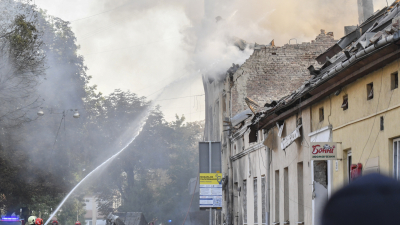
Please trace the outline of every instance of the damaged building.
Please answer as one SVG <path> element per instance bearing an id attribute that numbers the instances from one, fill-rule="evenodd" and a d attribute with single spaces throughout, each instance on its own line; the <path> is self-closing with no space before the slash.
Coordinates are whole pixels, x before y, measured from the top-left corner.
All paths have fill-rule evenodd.
<path id="1" fill-rule="evenodd" d="M 315 76 L 307 68 L 311 65 L 317 65 L 315 58 L 336 43 L 332 32 L 321 31 L 314 41 L 298 44 L 295 39 L 283 46 L 275 46 L 273 41 L 268 45 L 255 44 L 253 53 L 242 66 L 234 65 L 227 71 L 226 75 L 219 78 L 213 78 L 203 75 L 203 83 L 206 95 L 206 116 L 204 136 L 206 141 L 221 141 L 222 147 L 222 166 L 223 176 L 229 180 L 228 185 L 224 186 L 223 208 L 221 213 L 216 211 L 214 217 L 214 223 L 242 224 L 255 223 L 266 223 L 267 217 L 265 213 L 266 201 L 265 195 L 266 181 L 266 169 L 260 170 L 259 165 L 265 167 L 266 147 L 262 144 L 263 136 L 261 131 L 251 132 L 248 128 L 254 113 L 258 110 L 270 107 L 275 103 L 270 103 L 272 99 L 278 99 L 289 94 L 305 81 Z M 248 193 L 252 193 L 254 189 L 258 189 L 258 196 L 251 200 L 243 199 Z M 244 202 L 252 203 L 243 207 Z M 255 212 L 250 215 L 246 212 Z"/>
<path id="2" fill-rule="evenodd" d="M 213 80 L 204 75 L 203 82 L 206 95 L 206 112 L 205 141 L 220 141 L 222 146 L 222 173 L 228 183 L 223 190 L 223 206 L 221 214 L 221 223 L 240 225 L 245 224 L 320 224 L 320 214 L 325 203 L 334 192 L 360 175 L 375 172 L 381 173 L 400 179 L 400 134 L 398 121 L 399 109 L 398 75 L 400 62 L 399 1 L 395 2 L 380 10 L 373 12 L 370 8 L 359 10 L 360 26 L 345 26 L 345 36 L 335 41 L 333 35 L 322 30 L 315 40 L 309 43 L 296 44 L 294 39 L 282 47 L 276 47 L 272 41 L 269 45 L 254 45 L 254 52 L 243 65 L 233 65 L 224 77 Z M 336 160 L 315 161 L 310 159 L 310 148 L 313 142 L 333 142 L 342 143 Z M 370 7 L 370 0 L 364 0 L 360 7 Z"/>

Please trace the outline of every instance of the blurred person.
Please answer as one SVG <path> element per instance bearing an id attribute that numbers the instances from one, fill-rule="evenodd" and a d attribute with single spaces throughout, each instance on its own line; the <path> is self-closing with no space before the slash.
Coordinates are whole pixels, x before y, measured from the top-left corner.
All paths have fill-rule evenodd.
<path id="1" fill-rule="evenodd" d="M 34 225 L 36 220 L 36 216 L 31 216 L 28 218 L 28 222 L 27 220 L 28 225 Z"/>
<path id="2" fill-rule="evenodd" d="M 59 224 L 57 220 L 53 220 L 52 223 L 52 225 L 58 225 Z"/>
<path id="3" fill-rule="evenodd" d="M 36 218 L 35 223 L 35 225 L 43 225 L 43 219 L 39 218 Z"/>
<path id="4" fill-rule="evenodd" d="M 400 183 L 392 178 L 377 174 L 371 174 L 360 177 L 341 189 L 332 196 L 327 203 L 323 211 L 321 225 L 353 225 L 400 224 L 400 216 L 398 215 L 400 207 Z"/>

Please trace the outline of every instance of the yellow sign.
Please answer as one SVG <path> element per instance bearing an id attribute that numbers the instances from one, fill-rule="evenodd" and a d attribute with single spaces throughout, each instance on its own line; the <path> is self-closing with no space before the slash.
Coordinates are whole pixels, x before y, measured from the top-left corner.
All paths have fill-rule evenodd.
<path id="1" fill-rule="evenodd" d="M 222 173 L 200 173 L 200 185 L 217 185 L 221 184 L 222 177 Z"/>

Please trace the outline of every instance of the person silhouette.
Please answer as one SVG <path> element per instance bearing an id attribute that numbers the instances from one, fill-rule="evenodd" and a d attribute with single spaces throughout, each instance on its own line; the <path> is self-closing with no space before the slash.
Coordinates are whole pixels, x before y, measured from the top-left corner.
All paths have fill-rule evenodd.
<path id="1" fill-rule="evenodd" d="M 398 215 L 400 207 L 400 182 L 394 179 L 378 174 L 369 174 L 358 178 L 338 191 L 330 198 L 325 206 L 322 214 L 321 223 L 323 225 L 349 225 L 396 224 L 400 224 L 400 216 Z"/>

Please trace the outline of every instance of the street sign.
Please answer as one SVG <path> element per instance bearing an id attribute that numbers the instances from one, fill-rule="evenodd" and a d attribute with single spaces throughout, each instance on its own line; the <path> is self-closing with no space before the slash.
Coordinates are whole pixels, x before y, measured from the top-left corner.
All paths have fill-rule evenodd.
<path id="1" fill-rule="evenodd" d="M 199 172 L 202 173 L 217 173 L 217 171 L 222 171 L 221 164 L 221 143 L 219 142 L 199 142 Z"/>
<path id="2" fill-rule="evenodd" d="M 200 198 L 199 205 L 200 209 L 205 209 L 222 208 L 222 173 L 220 173 L 222 165 L 221 164 L 221 142 L 199 142 L 199 168 Z"/>
<path id="3" fill-rule="evenodd" d="M 220 173 L 200 173 L 200 207 L 203 208 L 218 208 L 222 207 L 222 174 Z"/>
<path id="4" fill-rule="evenodd" d="M 310 150 L 311 152 L 310 156 L 310 160 L 336 160 L 337 158 L 337 143 L 335 142 L 311 142 Z"/>

